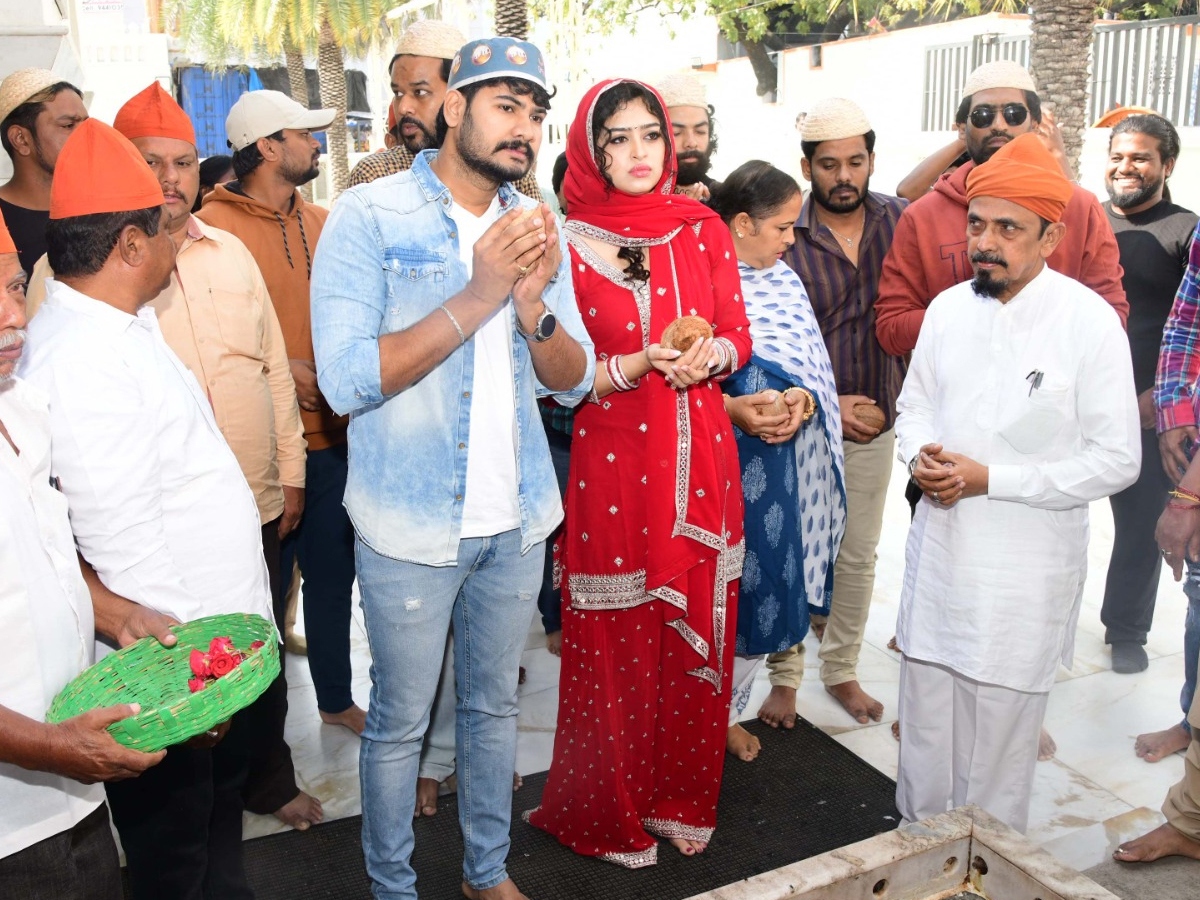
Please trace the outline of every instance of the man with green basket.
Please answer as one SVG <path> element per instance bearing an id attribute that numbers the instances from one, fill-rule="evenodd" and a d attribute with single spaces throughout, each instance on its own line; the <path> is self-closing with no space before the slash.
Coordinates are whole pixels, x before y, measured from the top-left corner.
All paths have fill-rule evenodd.
<path id="1" fill-rule="evenodd" d="M 164 753 L 143 753 L 121 746 L 105 727 L 138 712 L 138 707 L 125 704 L 90 711 L 52 726 L 43 720 L 55 694 L 93 660 L 95 628 L 107 628 L 112 639 L 130 639 L 154 632 L 171 644 L 167 619 L 113 595 L 97 584 L 91 599 L 80 570 L 64 499 L 50 479 L 50 433 L 46 403 L 39 393 L 14 376 L 25 345 L 25 276 L 14 244 L 0 214 L 0 628 L 9 649 L 0 659 L 0 897 L 38 900 L 118 900 L 121 896 L 119 865 L 101 782 L 134 777 L 162 760 Z"/>
<path id="2" fill-rule="evenodd" d="M 67 501 L 76 547 L 107 589 L 181 623 L 214 616 L 259 616 L 264 630 L 259 638 L 274 647 L 271 598 L 256 501 L 196 379 L 167 345 L 149 303 L 167 287 L 176 265 L 162 186 L 135 146 L 109 126 L 91 118 L 77 127 L 59 155 L 51 196 L 47 259 L 56 276 L 46 282 L 47 297 L 31 325 L 21 376 L 47 396 L 53 450 L 49 468 Z M 198 728 L 191 705 L 204 706 L 225 687 L 201 684 L 195 705 L 188 700 L 192 667 L 171 681 L 149 666 L 119 673 L 133 692 L 151 688 L 165 699 L 139 716 L 139 725 L 159 733 L 170 748 L 160 764 L 140 778 L 108 785 L 107 796 L 126 856 L 134 900 L 190 900 L 219 895 L 225 900 L 253 899 L 242 860 L 242 793 L 264 708 L 260 688 Z M 227 734 L 214 724 L 231 716 Z M 255 651 L 243 641 L 235 649 Z"/>

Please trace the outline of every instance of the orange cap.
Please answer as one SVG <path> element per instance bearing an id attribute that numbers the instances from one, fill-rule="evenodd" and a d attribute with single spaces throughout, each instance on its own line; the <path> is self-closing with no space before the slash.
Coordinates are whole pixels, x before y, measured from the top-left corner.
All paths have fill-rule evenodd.
<path id="1" fill-rule="evenodd" d="M 189 117 L 173 98 L 156 81 L 126 102 L 118 112 L 112 126 L 129 140 L 144 137 L 160 137 L 176 139 L 195 145 L 196 141 L 193 125 Z"/>
<path id="2" fill-rule="evenodd" d="M 89 118 L 75 127 L 58 157 L 51 188 L 50 219 L 61 219 L 92 214 L 131 211 L 161 206 L 165 200 L 160 184 L 140 153 L 127 139 L 111 127 L 94 118 Z"/>
<path id="3" fill-rule="evenodd" d="M 0 212 L 0 255 L 18 253 L 17 249 L 4 221 L 2 212 Z"/>
<path id="4" fill-rule="evenodd" d="M 990 196 L 1010 201 L 1033 212 L 1050 223 L 1060 222 L 1064 211 L 1073 194 L 1074 186 L 1064 175 L 1059 164 L 1037 135 L 1031 132 L 1019 136 L 1005 144 L 986 162 L 973 169 L 968 175 L 966 183 L 968 200 L 981 196 Z"/>

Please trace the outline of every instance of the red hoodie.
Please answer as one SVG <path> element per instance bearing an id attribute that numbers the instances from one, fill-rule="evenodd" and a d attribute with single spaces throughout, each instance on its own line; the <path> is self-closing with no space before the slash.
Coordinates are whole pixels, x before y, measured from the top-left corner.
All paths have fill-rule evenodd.
<path id="1" fill-rule="evenodd" d="M 931 192 L 909 205 L 899 219 L 889 252 L 884 259 L 875 310 L 877 338 L 884 351 L 896 355 L 908 354 L 914 349 L 927 306 L 942 292 L 974 275 L 967 254 L 967 213 L 966 178 L 975 165 L 969 161 L 952 174 L 940 177 Z M 1129 309 L 1123 287 L 1118 245 L 1106 215 L 1094 195 L 1076 185 L 1063 216 L 1067 234 L 1047 262 L 1051 268 L 1076 280 L 1095 291 L 1112 305 L 1125 325 Z"/>

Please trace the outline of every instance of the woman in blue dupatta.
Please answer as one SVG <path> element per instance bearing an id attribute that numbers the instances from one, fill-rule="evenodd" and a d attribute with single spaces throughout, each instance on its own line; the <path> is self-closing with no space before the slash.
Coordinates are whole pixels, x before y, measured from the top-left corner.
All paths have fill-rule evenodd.
<path id="1" fill-rule="evenodd" d="M 784 651 L 802 641 L 809 628 L 809 613 L 827 614 L 832 593 L 833 566 L 844 530 L 846 511 L 841 420 L 831 362 L 804 286 L 780 258 L 794 240 L 793 230 L 803 199 L 795 179 L 763 161 L 746 162 L 725 179 L 712 205 L 732 231 L 753 343 L 751 361 L 723 383 L 726 408 L 735 426 L 744 491 L 746 552 L 739 599 L 733 691 L 727 749 L 742 760 L 751 761 L 760 750 L 759 740 L 737 724 L 748 701 L 752 683 L 765 654 Z"/>

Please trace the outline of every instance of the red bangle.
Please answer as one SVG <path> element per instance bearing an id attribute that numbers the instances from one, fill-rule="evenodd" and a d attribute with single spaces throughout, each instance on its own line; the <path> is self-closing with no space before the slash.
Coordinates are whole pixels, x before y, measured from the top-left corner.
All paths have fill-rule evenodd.
<path id="1" fill-rule="evenodd" d="M 1200 511 L 1200 504 L 1190 503 L 1183 503 L 1173 500 L 1167 502 L 1167 508 L 1172 509 L 1190 511 Z"/>

